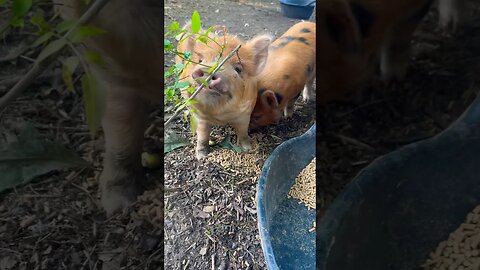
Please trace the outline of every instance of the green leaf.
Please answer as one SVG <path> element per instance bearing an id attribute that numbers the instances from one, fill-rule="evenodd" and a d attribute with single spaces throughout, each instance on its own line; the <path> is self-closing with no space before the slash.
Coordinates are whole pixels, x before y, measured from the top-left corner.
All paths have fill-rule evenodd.
<path id="1" fill-rule="evenodd" d="M 105 96 L 103 91 L 100 87 L 100 82 L 91 74 L 86 73 L 82 76 L 81 81 L 83 92 L 85 111 L 87 120 L 87 124 L 90 131 L 90 135 L 94 138 L 96 132 L 100 126 L 105 104 Z"/>
<path id="2" fill-rule="evenodd" d="M 157 153 L 142 152 L 144 153 L 141 154 L 141 162 L 143 167 L 150 169 L 155 169 L 160 168 L 163 164 L 163 160 L 161 156 Z"/>
<path id="3" fill-rule="evenodd" d="M 169 51 L 173 50 L 174 48 L 173 44 L 167 39 L 164 39 L 164 50 Z"/>
<path id="4" fill-rule="evenodd" d="M 199 103 L 198 102 L 198 101 L 191 99 L 193 100 L 189 100 L 186 102 L 188 107 L 189 106 Z"/>
<path id="5" fill-rule="evenodd" d="M 185 67 L 185 65 L 180 63 L 179 64 L 175 64 L 174 67 L 174 72 L 177 73 L 181 73 Z"/>
<path id="6" fill-rule="evenodd" d="M 22 17 L 31 9 L 32 5 L 32 0 L 13 0 L 12 7 L 12 12 L 15 17 Z"/>
<path id="7" fill-rule="evenodd" d="M 188 86 L 189 86 L 189 82 L 187 81 L 183 81 L 185 82 L 180 82 L 175 84 L 175 88 L 178 89 L 182 89 Z"/>
<path id="8" fill-rule="evenodd" d="M 165 73 L 164 71 L 164 79 L 165 79 L 171 75 L 171 72 L 170 71 L 166 71 Z"/>
<path id="9" fill-rule="evenodd" d="M 34 25 L 38 27 L 40 33 L 42 34 L 49 30 L 50 26 L 49 25 L 45 20 L 44 15 L 40 14 L 35 14 L 37 15 L 32 16 L 30 20 L 30 22 Z"/>
<path id="10" fill-rule="evenodd" d="M 171 33 L 176 31 L 180 28 L 180 24 L 178 22 L 174 22 L 170 25 L 165 27 L 165 29 L 169 29 L 169 31 L 164 34 L 165 37 L 170 35 Z"/>
<path id="11" fill-rule="evenodd" d="M 46 141 L 41 137 L 36 129 L 30 124 L 24 124 L 16 141 L 4 144 L 0 144 L 0 192 L 19 185 L 27 183 L 36 177 L 55 170 L 60 170 L 75 167 L 85 166 L 88 164 L 77 155 L 74 151 L 67 149 L 58 142 L 50 142 Z"/>
<path id="12" fill-rule="evenodd" d="M 190 86 L 187 88 L 187 92 L 190 94 L 193 94 L 194 93 L 196 89 L 192 86 Z"/>
<path id="13" fill-rule="evenodd" d="M 242 148 L 238 146 L 237 146 L 231 142 L 231 138 L 230 135 L 226 135 L 224 139 L 219 143 L 217 145 L 218 147 L 223 148 L 230 149 L 236 152 L 236 153 L 240 153 L 242 152 Z"/>
<path id="14" fill-rule="evenodd" d="M 179 29 L 180 28 L 180 24 L 178 22 L 174 22 L 170 25 L 169 29 L 170 27 L 170 30 L 175 31 Z"/>
<path id="15" fill-rule="evenodd" d="M 104 64 L 102 56 L 98 53 L 90 50 L 85 52 L 84 58 L 90 63 L 98 65 L 102 65 Z"/>
<path id="16" fill-rule="evenodd" d="M 174 37 L 177 41 L 181 39 L 181 35 L 186 32 L 188 31 L 186 29 L 182 29 L 180 30 L 173 35 Z"/>
<path id="17" fill-rule="evenodd" d="M 36 61 L 39 62 L 43 60 L 53 54 L 61 50 L 67 43 L 65 39 L 61 38 L 62 39 L 58 39 L 48 44 L 40 53 Z"/>
<path id="18" fill-rule="evenodd" d="M 191 24 L 192 32 L 196 34 L 197 33 L 200 31 L 201 27 L 201 21 L 199 13 L 195 10 L 192 15 L 191 22 Z"/>
<path id="19" fill-rule="evenodd" d="M 55 30 L 59 33 L 63 33 L 66 32 L 72 28 L 75 25 L 76 21 L 77 20 L 66 20 L 61 22 L 56 26 Z"/>
<path id="20" fill-rule="evenodd" d="M 195 135 L 196 133 L 197 128 L 198 124 L 197 119 L 193 113 L 191 113 L 190 116 L 190 126 L 192 133 L 192 135 Z"/>
<path id="21" fill-rule="evenodd" d="M 206 82 L 207 81 L 201 78 L 198 78 L 198 80 L 204 85 L 202 86 L 208 87 L 208 83 Z"/>
<path id="22" fill-rule="evenodd" d="M 167 132 L 169 133 L 165 133 L 164 140 L 164 153 L 168 153 L 178 148 L 185 146 L 189 144 L 189 141 L 185 138 L 182 137 L 174 132 Z"/>
<path id="23" fill-rule="evenodd" d="M 202 36 L 208 36 L 209 33 L 216 28 L 216 25 L 213 25 L 209 27 Z"/>
<path id="24" fill-rule="evenodd" d="M 200 36 L 197 38 L 195 39 L 205 44 L 208 43 L 208 39 L 206 37 Z"/>
<path id="25" fill-rule="evenodd" d="M 7 0 L 0 0 L 0 6 L 6 6 L 7 2 Z"/>
<path id="26" fill-rule="evenodd" d="M 209 74 L 211 74 L 216 67 L 217 67 L 219 63 L 218 62 L 216 63 L 212 66 L 211 66 L 207 72 Z"/>
<path id="27" fill-rule="evenodd" d="M 46 32 L 34 41 L 31 46 L 33 48 L 43 44 L 47 42 L 54 34 L 53 32 Z"/>
<path id="28" fill-rule="evenodd" d="M 10 21 L 10 25 L 13 27 L 23 28 L 24 26 L 24 19 L 20 17 L 13 17 Z"/>
<path id="29" fill-rule="evenodd" d="M 82 42 L 85 38 L 101 35 L 105 33 L 106 33 L 106 31 L 100 28 L 93 26 L 80 26 L 72 32 L 71 36 L 69 38 L 71 42 L 76 43 Z"/>
<path id="30" fill-rule="evenodd" d="M 62 71 L 62 76 L 65 84 L 67 88 L 70 92 L 74 92 L 74 87 L 72 77 L 72 75 L 75 71 L 79 63 L 79 58 L 75 56 L 73 56 L 68 58 L 63 62 Z"/>
<path id="31" fill-rule="evenodd" d="M 187 105 L 185 102 L 181 102 L 183 103 L 176 104 L 176 110 L 180 110 L 184 109 Z"/>

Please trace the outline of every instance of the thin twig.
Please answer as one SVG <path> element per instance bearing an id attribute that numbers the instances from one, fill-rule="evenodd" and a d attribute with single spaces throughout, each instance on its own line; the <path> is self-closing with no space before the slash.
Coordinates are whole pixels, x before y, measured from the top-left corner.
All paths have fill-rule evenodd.
<path id="1" fill-rule="evenodd" d="M 373 151 L 374 149 L 373 147 L 356 139 L 340 134 L 335 135 L 335 136 L 345 142 L 347 142 L 357 146 L 363 148 Z"/>
<path id="2" fill-rule="evenodd" d="M 26 75 L 8 92 L 0 99 L 0 111 L 4 109 L 7 105 L 27 88 L 37 76 L 41 74 L 50 63 L 59 56 L 62 50 L 68 44 L 64 44 L 54 53 L 48 57 L 40 61 L 36 61 Z M 77 28 L 81 25 L 88 23 L 110 0 L 96 0 L 89 8 L 79 19 L 73 26 L 62 38 L 69 40 L 68 39 Z"/>
<path id="3" fill-rule="evenodd" d="M 220 63 L 207 78 L 205 81 L 206 85 L 210 81 L 216 72 L 223 66 L 225 62 L 229 59 L 240 49 L 241 45 L 238 45 L 235 49 L 230 52 Z M 165 122 L 164 127 L 166 127 L 179 113 L 183 108 L 181 106 L 180 108 L 176 110 L 172 116 Z M 204 86 L 203 82 L 196 90 L 185 102 L 186 103 L 193 99 L 200 91 Z"/>

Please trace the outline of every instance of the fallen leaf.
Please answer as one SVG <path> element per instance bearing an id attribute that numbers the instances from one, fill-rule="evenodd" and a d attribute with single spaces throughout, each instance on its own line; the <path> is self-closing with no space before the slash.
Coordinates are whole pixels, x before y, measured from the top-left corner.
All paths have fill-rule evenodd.
<path id="1" fill-rule="evenodd" d="M 200 250 L 199 254 L 202 256 L 204 256 L 207 252 L 207 247 L 202 247 Z"/>
<path id="2" fill-rule="evenodd" d="M 240 153 L 242 152 L 242 148 L 236 145 L 231 142 L 231 138 L 230 135 L 226 135 L 224 139 L 219 143 L 215 146 L 222 148 L 230 149 L 236 152 L 236 153 Z"/>
<path id="3" fill-rule="evenodd" d="M 0 192 L 4 190 L 18 185 L 27 183 L 36 177 L 52 171 L 81 166 L 85 166 L 87 163 L 77 155 L 74 151 L 67 149 L 62 145 L 56 142 L 49 142 L 42 139 L 37 131 L 31 124 L 26 123 L 20 131 L 17 141 L 11 142 L 7 144 L 0 144 L 0 175 L 2 175 L 0 182 Z"/>
<path id="4" fill-rule="evenodd" d="M 189 141 L 185 138 L 181 137 L 181 136 L 174 132 L 166 132 L 164 135 L 164 153 L 167 153 L 172 151 L 178 148 L 185 146 L 189 144 Z"/>

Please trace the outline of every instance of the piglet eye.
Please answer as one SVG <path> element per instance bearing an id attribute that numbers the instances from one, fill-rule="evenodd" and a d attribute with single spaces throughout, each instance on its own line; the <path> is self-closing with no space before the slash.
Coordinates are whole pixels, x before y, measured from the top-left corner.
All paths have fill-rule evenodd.
<path id="1" fill-rule="evenodd" d="M 203 59 L 199 59 L 199 63 L 202 63 L 203 61 Z"/>
<path id="2" fill-rule="evenodd" d="M 237 73 L 240 74 L 242 71 L 242 67 L 241 66 L 237 66 L 234 68 Z"/>

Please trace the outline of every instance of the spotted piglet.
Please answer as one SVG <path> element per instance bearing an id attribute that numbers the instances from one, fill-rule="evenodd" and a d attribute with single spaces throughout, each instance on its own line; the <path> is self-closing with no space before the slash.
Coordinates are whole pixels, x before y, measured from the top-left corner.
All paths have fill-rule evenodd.
<path id="1" fill-rule="evenodd" d="M 258 81 L 258 95 L 256 104 L 251 116 L 250 128 L 255 128 L 278 122 L 282 116 L 282 112 L 285 117 L 292 117 L 295 102 L 303 90 L 302 96 L 304 101 L 309 100 L 313 90 L 313 85 L 315 78 L 315 68 L 316 64 L 315 55 L 315 38 L 316 32 L 315 23 L 309 22 L 301 22 L 294 25 L 270 46 L 268 60 L 265 69 L 260 75 Z"/>
<path id="2" fill-rule="evenodd" d="M 208 76 L 208 70 L 240 44 L 242 45 L 238 52 L 231 57 L 212 78 L 208 85 L 202 89 L 193 100 L 198 101 L 193 105 L 195 114 L 198 121 L 196 155 L 197 159 L 202 159 L 208 155 L 209 147 L 209 138 L 212 125 L 232 125 L 236 130 L 239 145 L 245 150 L 251 149 L 250 139 L 248 135 L 248 127 L 251 113 L 254 107 L 257 96 L 257 77 L 264 68 L 267 60 L 269 46 L 272 39 L 269 35 L 259 35 L 245 43 L 233 35 L 224 35 L 220 36 L 210 33 L 210 38 L 214 40 L 206 44 L 195 40 L 195 36 L 190 37 L 178 46 L 177 50 L 181 52 L 192 52 L 191 61 L 185 69 L 181 77 L 190 82 L 193 86 L 198 87 Z M 221 50 L 219 45 L 225 44 L 225 48 L 219 58 Z M 184 28 L 189 29 L 188 23 Z"/>

